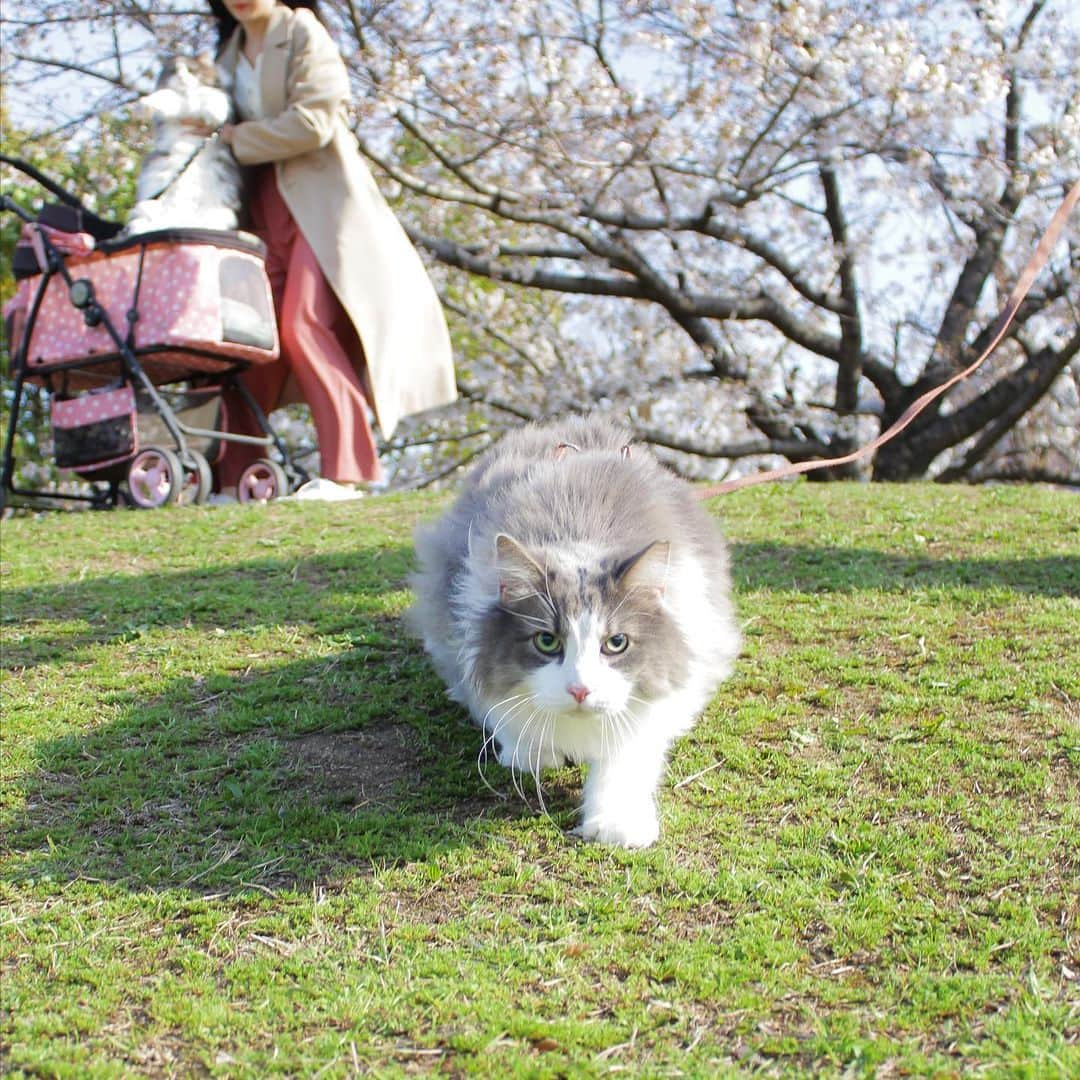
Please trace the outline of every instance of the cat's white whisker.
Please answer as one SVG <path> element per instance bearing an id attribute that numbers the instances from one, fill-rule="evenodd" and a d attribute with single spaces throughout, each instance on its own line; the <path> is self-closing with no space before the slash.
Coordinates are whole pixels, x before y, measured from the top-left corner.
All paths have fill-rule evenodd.
<path id="1" fill-rule="evenodd" d="M 629 714 L 625 711 L 619 711 L 613 715 L 614 724 L 613 727 L 613 733 L 616 737 L 617 746 L 621 747 L 633 733 Z"/>
<path id="2" fill-rule="evenodd" d="M 503 792 L 498 791 L 488 780 L 485 773 L 483 765 L 478 756 L 477 765 L 477 771 L 483 785 L 501 800 L 505 800 L 509 797 Z"/>
<path id="3" fill-rule="evenodd" d="M 520 783 L 520 778 L 523 774 L 520 764 L 521 758 L 519 753 L 522 742 L 536 718 L 542 710 L 538 707 L 530 715 L 521 729 L 516 740 L 510 763 L 511 777 L 515 789 L 523 801 L 528 805 L 529 801 Z M 531 744 L 526 742 L 526 752 Z M 528 755 L 525 760 L 528 765 Z M 515 764 L 517 768 L 515 773 Z"/>
<path id="4" fill-rule="evenodd" d="M 551 580 L 549 571 L 545 567 L 544 580 L 545 597 L 549 609 L 553 617 L 557 617 L 558 612 L 558 608 L 554 600 L 551 595 Z"/>
<path id="5" fill-rule="evenodd" d="M 488 748 L 494 745 L 499 733 L 506 725 L 516 711 L 533 700 L 533 696 L 526 693 L 521 693 L 509 696 L 491 707 L 485 715 L 484 727 L 485 735 L 477 759 L 477 769 L 482 781 L 486 787 L 501 798 L 506 798 L 505 794 L 497 791 L 487 779 L 482 762 L 486 761 Z M 514 702 L 505 712 L 499 715 L 493 728 L 487 732 L 486 725 L 487 719 L 495 709 L 509 702 Z"/>
<path id="6" fill-rule="evenodd" d="M 634 593 L 632 590 L 626 592 L 612 611 L 609 617 L 609 621 L 613 620 L 614 618 L 619 612 L 624 604 L 633 597 Z"/>
<path id="7" fill-rule="evenodd" d="M 521 593 L 515 594 L 515 600 L 520 603 L 530 599 L 536 598 L 542 601 L 546 599 L 543 594 L 537 591 L 526 593 Z M 501 609 L 511 614 L 516 614 L 513 609 L 506 608 L 505 605 L 500 605 Z"/>
<path id="8" fill-rule="evenodd" d="M 480 756 L 486 758 L 487 751 L 495 742 L 499 732 L 506 725 L 513 713 L 524 703 L 528 700 L 527 696 L 523 696 L 522 700 L 517 702 L 506 712 L 498 716 L 495 725 L 488 731 L 485 719 L 485 737 L 481 747 Z"/>
<path id="9" fill-rule="evenodd" d="M 614 713 L 609 728 L 610 733 L 609 746 L 609 752 L 612 754 L 617 754 L 624 740 L 624 729 L 622 719 L 620 713 Z"/>
<path id="10" fill-rule="evenodd" d="M 492 730 L 491 734 L 485 741 L 486 745 L 493 745 L 497 739 L 502 744 L 505 740 L 501 739 L 501 734 L 506 727 L 510 724 L 512 717 L 512 712 L 517 710 L 523 706 L 531 703 L 531 698 L 524 701 L 517 703 L 507 715 L 500 720 Z"/>
<path id="11" fill-rule="evenodd" d="M 517 694 L 512 694 L 493 704 L 486 712 L 481 722 L 481 727 L 486 730 L 486 723 L 492 712 L 497 709 L 508 703 L 516 700 L 520 701 L 528 697 L 527 693 L 522 692 Z"/>
<path id="12" fill-rule="evenodd" d="M 516 618 L 525 623 L 541 630 L 549 630 L 551 625 L 550 620 L 543 619 L 520 612 L 512 612 L 511 614 Z"/>
<path id="13" fill-rule="evenodd" d="M 519 603 L 529 599 L 538 599 L 549 611 L 553 618 L 557 615 L 557 609 L 548 592 L 534 591 L 530 593 L 517 594 L 514 599 Z M 519 611 L 508 609 L 500 605 L 504 611 L 516 617 L 522 617 L 523 613 Z"/>
<path id="14" fill-rule="evenodd" d="M 536 764 L 533 773 L 540 808 L 543 815 L 551 821 L 551 817 L 547 809 L 543 794 L 540 774 L 543 749 L 543 742 L 545 733 L 552 723 L 549 715 L 543 722 L 539 737 L 536 742 Z"/>

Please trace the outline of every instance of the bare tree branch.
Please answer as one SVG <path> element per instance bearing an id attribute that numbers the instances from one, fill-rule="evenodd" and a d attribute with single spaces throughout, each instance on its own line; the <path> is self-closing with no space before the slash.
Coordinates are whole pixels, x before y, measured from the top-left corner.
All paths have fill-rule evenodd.
<path id="1" fill-rule="evenodd" d="M 959 480 L 984 459 L 997 442 L 1045 395 L 1056 378 L 1080 351 L 1080 331 L 1062 349 L 1043 348 L 1014 374 L 1001 380 L 993 387 L 970 404 L 948 418 L 948 439 L 959 441 L 981 431 L 979 437 L 960 462 L 941 473 L 941 480 Z"/>
<path id="2" fill-rule="evenodd" d="M 841 415 L 850 414 L 856 407 L 858 400 L 858 386 L 861 375 L 863 348 L 863 336 L 854 262 L 836 168 L 830 164 L 822 164 L 820 176 L 825 197 L 825 214 L 839 260 L 839 272 L 843 309 L 840 314 L 840 332 L 841 336 L 836 384 L 836 410 Z"/>

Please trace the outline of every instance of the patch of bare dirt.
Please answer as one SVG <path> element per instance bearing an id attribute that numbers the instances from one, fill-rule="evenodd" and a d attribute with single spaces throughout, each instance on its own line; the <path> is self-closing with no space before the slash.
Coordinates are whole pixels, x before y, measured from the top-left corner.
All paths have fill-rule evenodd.
<path id="1" fill-rule="evenodd" d="M 285 741 L 284 746 L 290 763 L 311 778 L 314 784 L 352 797 L 358 805 L 383 805 L 399 803 L 406 792 L 423 790 L 422 752 L 414 731 L 408 725 L 389 723 L 361 730 L 329 733 L 317 732 Z"/>

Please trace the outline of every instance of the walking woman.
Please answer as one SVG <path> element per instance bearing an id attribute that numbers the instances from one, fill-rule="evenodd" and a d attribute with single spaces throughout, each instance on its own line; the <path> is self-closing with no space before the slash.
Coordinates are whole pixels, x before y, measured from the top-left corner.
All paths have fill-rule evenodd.
<path id="1" fill-rule="evenodd" d="M 319 441 L 322 476 L 343 485 L 380 480 L 381 473 L 366 407 L 372 408 L 384 437 L 389 437 L 401 417 L 453 401 L 456 393 L 448 333 L 438 298 L 417 254 L 378 189 L 347 126 L 348 79 L 344 61 L 317 15 L 315 0 L 209 0 L 219 31 L 218 67 L 231 83 L 239 121 L 220 132 L 240 164 L 251 167 L 250 225 L 268 248 L 267 269 L 273 290 L 283 355 L 278 363 L 244 373 L 243 381 L 266 414 L 281 404 L 290 373 L 311 410 Z M 235 486 L 242 470 L 263 451 L 231 442 L 217 471 L 222 490 Z M 254 420 L 236 397 L 227 403 L 229 430 L 256 434 Z"/>

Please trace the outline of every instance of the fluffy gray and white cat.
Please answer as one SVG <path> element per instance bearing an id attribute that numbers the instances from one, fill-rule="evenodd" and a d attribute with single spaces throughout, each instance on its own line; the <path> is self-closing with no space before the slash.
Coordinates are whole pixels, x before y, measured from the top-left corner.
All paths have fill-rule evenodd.
<path id="1" fill-rule="evenodd" d="M 579 836 L 625 847 L 648 847 L 660 835 L 655 796 L 672 742 L 690 727 L 732 665 L 741 644 L 731 602 L 728 554 L 718 528 L 685 484 L 640 447 L 630 448 L 629 432 L 597 418 L 577 418 L 547 426 L 530 426 L 504 437 L 470 473 L 456 502 L 439 521 L 416 530 L 419 570 L 411 580 L 417 597 L 408 617 L 453 698 L 465 706 L 504 766 L 534 775 L 568 760 L 588 764 Z"/>
<path id="2" fill-rule="evenodd" d="M 153 148 L 143 161 L 136 186 L 136 202 L 125 229 L 125 235 L 170 228 L 236 229 L 242 197 L 242 173 L 228 146 L 218 140 L 216 132 L 231 117 L 232 105 L 228 93 L 219 86 L 215 66 L 207 56 L 191 60 L 176 58 L 165 62 L 157 89 L 139 100 L 139 108 L 153 118 Z M 206 128 L 215 134 L 206 135 L 188 125 Z"/>

